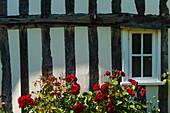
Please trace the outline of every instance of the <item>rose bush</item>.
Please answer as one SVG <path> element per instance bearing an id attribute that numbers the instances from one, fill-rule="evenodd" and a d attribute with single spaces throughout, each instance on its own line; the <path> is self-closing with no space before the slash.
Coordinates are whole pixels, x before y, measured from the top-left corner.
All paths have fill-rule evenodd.
<path id="1" fill-rule="evenodd" d="M 120 85 L 120 84 L 118 80 L 119 79 L 126 74 L 123 71 L 113 70 L 112 73 L 108 71 L 103 75 L 110 77 L 110 81 L 106 82 L 105 83 L 101 85 L 98 83 L 95 84 L 93 88 L 94 91 L 85 92 L 81 94 L 80 95 L 80 90 L 81 86 L 77 83 L 77 77 L 71 74 L 71 75 L 65 77 L 64 75 L 60 76 L 58 80 L 55 76 L 50 76 L 47 78 L 42 75 L 41 77 L 40 75 L 40 80 L 33 82 L 35 87 L 39 83 L 41 87 L 40 91 L 32 92 L 33 95 L 36 95 L 34 99 L 31 98 L 31 94 L 29 94 L 25 96 L 19 97 L 18 100 L 19 107 L 24 108 L 27 112 L 31 111 L 37 113 L 35 112 L 63 113 L 117 113 L 132 113 L 139 112 L 143 113 L 146 111 L 147 105 L 142 103 L 141 102 L 135 95 L 135 94 L 139 93 L 142 99 L 145 95 L 146 90 L 143 88 L 141 88 L 135 80 L 129 79 L 129 82 L 133 83 L 130 85 Z"/>

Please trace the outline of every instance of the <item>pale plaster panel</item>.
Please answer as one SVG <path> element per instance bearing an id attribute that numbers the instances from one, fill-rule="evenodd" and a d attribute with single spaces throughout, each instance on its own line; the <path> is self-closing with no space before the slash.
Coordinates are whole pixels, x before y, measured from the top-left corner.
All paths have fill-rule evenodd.
<path id="1" fill-rule="evenodd" d="M 99 61 L 99 83 L 101 84 L 106 81 L 108 81 L 108 77 L 104 77 L 104 73 L 107 71 L 111 71 L 110 72 L 112 71 L 112 67 L 111 52 L 111 28 L 109 27 L 99 27 L 97 28 L 98 34 L 98 45 L 99 53 L 98 51 Z"/>
<path id="2" fill-rule="evenodd" d="M 170 29 L 168 29 L 168 69 L 170 73 Z M 170 85 L 169 83 L 168 90 L 168 112 L 170 112 Z M 169 4 L 170 6 L 170 1 Z"/>
<path id="3" fill-rule="evenodd" d="M 158 107 L 159 106 L 157 102 L 158 98 L 158 91 L 159 87 L 157 86 L 146 86 L 146 102 L 147 100 L 150 104 L 150 101 L 152 101 L 152 105 L 148 104 L 147 113 L 151 112 L 151 108 L 153 105 L 156 106 L 157 109 Z M 155 96 L 155 99 L 153 99 L 153 96 Z"/>
<path id="4" fill-rule="evenodd" d="M 65 14 L 65 0 L 51 0 L 51 13 L 54 14 Z M 83 0 L 83 1 L 84 1 L 85 0 Z"/>
<path id="5" fill-rule="evenodd" d="M 78 79 L 78 83 L 80 84 L 81 88 L 81 92 L 88 91 L 89 89 L 89 57 L 88 40 L 88 28 L 86 27 L 75 27 L 75 50 L 76 66 L 76 75 Z"/>
<path id="6" fill-rule="evenodd" d="M 169 9 L 169 15 L 170 13 L 170 0 L 168 0 L 167 5 Z M 169 112 L 170 112 L 170 111 L 169 110 Z"/>
<path id="7" fill-rule="evenodd" d="M 37 15 L 41 14 L 41 0 L 29 0 L 29 15 Z"/>
<path id="8" fill-rule="evenodd" d="M 41 29 L 35 28 L 37 29 L 28 29 L 28 56 L 29 72 L 29 91 L 31 94 L 31 91 L 36 91 L 40 89 L 39 85 L 38 83 L 37 87 L 34 87 L 33 83 L 32 82 L 39 79 L 39 76 L 42 75 L 42 48 L 41 33 Z"/>
<path id="9" fill-rule="evenodd" d="M 89 1 L 90 0 L 75 0 L 75 13 L 83 13 L 87 14 L 88 13 Z"/>
<path id="10" fill-rule="evenodd" d="M 51 45 L 51 50 L 53 65 L 53 75 L 57 77 L 59 77 L 60 74 L 65 74 L 65 49 L 64 34 L 64 29 L 63 27 L 59 27 L 57 28 L 52 28 L 50 29 Z"/>
<path id="11" fill-rule="evenodd" d="M 122 13 L 132 13 L 137 14 L 136 8 L 134 0 L 122 0 L 122 4 L 121 5 L 122 9 Z"/>
<path id="12" fill-rule="evenodd" d="M 19 31 L 17 30 L 8 30 L 9 42 L 10 56 L 11 62 L 11 66 L 12 82 L 12 99 L 13 111 L 16 113 L 20 113 L 21 111 L 21 110 L 18 106 L 17 99 L 18 101 L 18 98 L 21 94 L 20 78 L 20 51 L 19 36 Z"/>
<path id="13" fill-rule="evenodd" d="M 97 0 L 97 12 L 100 13 L 112 13 L 112 9 L 111 2 L 113 0 Z"/>
<path id="14" fill-rule="evenodd" d="M 7 14 L 10 15 L 19 15 L 19 0 L 7 0 Z"/>
<path id="15" fill-rule="evenodd" d="M 154 14 L 159 15 L 159 1 L 161 0 L 145 0 L 145 5 L 146 3 L 145 7 L 146 5 L 145 9 L 146 7 L 145 14 Z"/>

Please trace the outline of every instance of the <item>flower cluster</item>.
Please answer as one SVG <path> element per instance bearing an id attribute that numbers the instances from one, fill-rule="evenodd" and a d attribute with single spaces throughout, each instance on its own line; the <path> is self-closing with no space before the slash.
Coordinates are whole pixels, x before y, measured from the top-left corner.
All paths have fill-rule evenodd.
<path id="1" fill-rule="evenodd" d="M 29 94 L 28 95 L 20 97 L 18 99 L 19 109 L 21 107 L 25 107 L 27 105 L 32 105 L 30 106 L 34 105 L 34 100 L 30 97 L 33 95 Z"/>

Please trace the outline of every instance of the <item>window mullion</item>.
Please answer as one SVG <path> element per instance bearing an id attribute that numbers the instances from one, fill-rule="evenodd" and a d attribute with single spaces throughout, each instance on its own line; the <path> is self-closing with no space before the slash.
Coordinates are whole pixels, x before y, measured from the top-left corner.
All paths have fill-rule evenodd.
<path id="1" fill-rule="evenodd" d="M 141 33 L 141 76 L 143 79 L 143 33 Z"/>

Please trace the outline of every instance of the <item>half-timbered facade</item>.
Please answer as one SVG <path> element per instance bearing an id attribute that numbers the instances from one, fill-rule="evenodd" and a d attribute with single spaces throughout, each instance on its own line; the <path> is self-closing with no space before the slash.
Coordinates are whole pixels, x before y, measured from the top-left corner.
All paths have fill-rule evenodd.
<path id="1" fill-rule="evenodd" d="M 166 72 L 167 69 L 170 69 L 170 60 L 168 44 L 170 44 L 170 17 L 169 12 L 170 4 L 170 0 L 0 0 L 0 56 L 1 60 L 0 67 L 1 94 L 7 96 L 2 98 L 2 101 L 5 101 L 7 112 L 12 110 L 16 113 L 25 112 L 18 109 L 17 98 L 22 95 L 25 95 L 32 91 L 38 89 L 33 86 L 32 82 L 38 79 L 41 74 L 46 76 L 51 75 L 58 76 L 62 73 L 66 75 L 75 74 L 78 78 L 82 91 L 92 90 L 92 86 L 97 82 L 102 83 L 108 79 L 103 77 L 104 71 L 116 69 L 125 71 L 126 75 L 122 80 L 122 84 L 129 84 L 127 81 L 128 78 L 133 78 L 137 80 L 139 84 L 146 88 L 146 100 L 148 101 L 152 100 L 153 95 L 160 100 L 159 106 L 162 113 L 166 113 L 170 112 L 170 87 L 168 90 L 168 85 L 163 85 L 161 78 L 161 73 Z"/>

